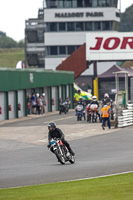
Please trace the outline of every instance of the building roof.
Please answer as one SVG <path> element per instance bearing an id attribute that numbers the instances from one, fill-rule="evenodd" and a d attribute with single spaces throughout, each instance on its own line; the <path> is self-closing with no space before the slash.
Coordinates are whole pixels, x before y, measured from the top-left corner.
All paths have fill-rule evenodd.
<path id="1" fill-rule="evenodd" d="M 128 72 L 128 76 L 131 77 L 133 77 L 133 68 L 131 67 L 122 68 L 117 65 L 113 65 L 112 67 L 105 72 L 100 75 L 98 75 L 98 78 L 111 78 L 115 77 L 115 73 L 113 72 Z M 119 74 L 119 77 L 125 77 L 125 74 L 121 73 L 123 74 Z"/>

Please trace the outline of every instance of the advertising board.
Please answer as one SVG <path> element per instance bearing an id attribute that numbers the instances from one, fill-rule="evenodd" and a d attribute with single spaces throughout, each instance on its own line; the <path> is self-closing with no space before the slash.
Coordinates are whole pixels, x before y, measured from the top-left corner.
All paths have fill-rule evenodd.
<path id="1" fill-rule="evenodd" d="M 86 60 L 91 61 L 110 61 L 129 60 L 133 60 L 133 32 L 94 32 L 92 33 L 87 33 L 86 36 Z"/>

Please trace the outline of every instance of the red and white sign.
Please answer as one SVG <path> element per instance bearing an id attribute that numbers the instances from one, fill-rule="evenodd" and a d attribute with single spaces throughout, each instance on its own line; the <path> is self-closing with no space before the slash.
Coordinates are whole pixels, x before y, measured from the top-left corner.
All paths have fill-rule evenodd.
<path id="1" fill-rule="evenodd" d="M 91 61 L 105 61 L 109 60 L 109 61 L 128 60 L 133 60 L 133 32 L 94 32 L 92 33 L 87 33 L 86 36 L 86 60 Z"/>

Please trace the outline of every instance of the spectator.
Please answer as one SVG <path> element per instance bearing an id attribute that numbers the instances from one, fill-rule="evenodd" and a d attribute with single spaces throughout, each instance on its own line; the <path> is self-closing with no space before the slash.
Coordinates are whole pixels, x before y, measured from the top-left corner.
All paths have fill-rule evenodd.
<path id="1" fill-rule="evenodd" d="M 37 99 L 35 93 L 32 93 L 31 102 L 32 110 L 32 114 L 36 114 L 36 108 L 37 104 L 36 101 Z"/>
<path id="2" fill-rule="evenodd" d="M 45 108 L 46 102 L 45 97 L 45 93 L 43 93 L 42 96 L 42 102 L 43 106 L 42 107 L 43 111 L 42 114 L 45 113 Z"/>
<path id="3" fill-rule="evenodd" d="M 37 100 L 37 107 L 36 105 L 37 109 L 37 114 L 39 114 L 39 116 L 41 112 L 41 108 L 40 97 L 39 93 L 36 94 Z"/>
<path id="4" fill-rule="evenodd" d="M 27 98 L 27 114 L 30 115 L 31 113 L 31 97 L 28 93 Z"/>

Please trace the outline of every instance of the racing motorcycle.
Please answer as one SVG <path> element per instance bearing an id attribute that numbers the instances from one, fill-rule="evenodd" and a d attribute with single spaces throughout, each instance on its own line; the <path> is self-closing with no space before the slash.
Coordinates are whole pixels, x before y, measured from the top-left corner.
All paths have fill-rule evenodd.
<path id="1" fill-rule="evenodd" d="M 97 118 L 99 117 L 99 123 L 100 121 L 100 115 L 98 111 L 98 105 L 96 104 L 91 104 L 90 107 L 91 119 L 93 123 L 96 122 L 97 122 Z"/>
<path id="2" fill-rule="evenodd" d="M 75 159 L 73 155 L 71 154 L 67 148 L 59 138 L 53 138 L 55 139 L 51 139 L 50 144 L 51 145 L 50 148 L 52 151 L 56 156 L 58 160 L 61 164 L 65 164 L 68 160 L 71 164 L 75 163 Z"/>
<path id="3" fill-rule="evenodd" d="M 81 121 L 82 119 L 83 116 L 85 121 L 86 120 L 85 113 L 83 106 L 84 105 L 78 104 L 76 107 L 76 111 L 77 121 Z"/>
<path id="4" fill-rule="evenodd" d="M 91 122 L 91 117 L 90 104 L 88 104 L 87 107 L 87 122 Z"/>

